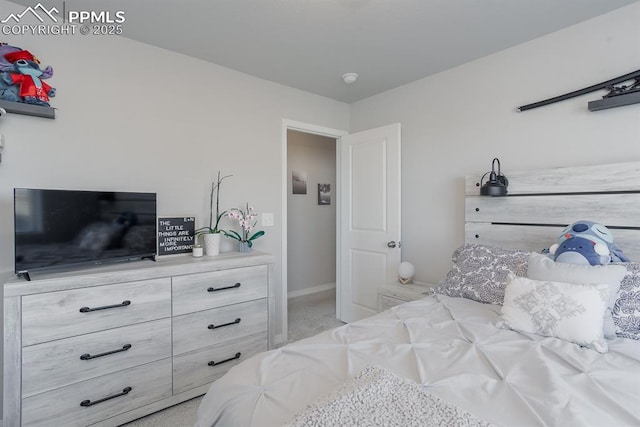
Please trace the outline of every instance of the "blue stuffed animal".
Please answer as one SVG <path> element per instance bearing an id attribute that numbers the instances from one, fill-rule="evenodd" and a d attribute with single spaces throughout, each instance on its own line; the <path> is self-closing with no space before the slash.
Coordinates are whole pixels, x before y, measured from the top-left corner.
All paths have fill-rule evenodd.
<path id="1" fill-rule="evenodd" d="M 23 50 L 5 43 L 0 43 L 0 77 L 2 76 L 1 72 L 10 72 L 14 71 L 14 67 L 12 63 L 7 60 L 3 55 Z M 4 82 L 4 79 L 0 78 L 0 100 L 5 100 L 15 102 L 19 102 L 18 87 L 11 83 Z"/>
<path id="2" fill-rule="evenodd" d="M 4 68 L 0 75 L 0 99 L 4 99 L 10 101 L 15 101 L 45 106 L 49 106 L 49 97 L 55 96 L 56 90 L 42 80 L 52 76 L 53 70 L 49 67 L 42 71 L 36 57 L 28 51 L 24 50 L 19 50 L 4 54 L 4 59 L 12 64 L 12 68 Z M 2 47 L 7 50 L 7 45 Z"/>
<path id="3" fill-rule="evenodd" d="M 565 228 L 555 244 L 549 248 L 549 253 L 552 259 L 559 262 L 578 264 L 603 265 L 615 261 L 629 262 L 621 250 L 616 247 L 614 243 L 614 237 L 610 230 L 604 225 L 590 221 L 582 220 L 569 225 Z"/>

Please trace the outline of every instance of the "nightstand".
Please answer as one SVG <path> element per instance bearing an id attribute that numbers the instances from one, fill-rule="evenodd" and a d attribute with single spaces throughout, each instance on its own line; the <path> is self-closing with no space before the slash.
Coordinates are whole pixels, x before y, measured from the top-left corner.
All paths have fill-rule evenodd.
<path id="1" fill-rule="evenodd" d="M 421 283 L 417 282 L 412 284 L 408 284 L 404 285 L 397 282 L 386 284 L 378 288 L 378 295 L 377 299 L 378 307 L 378 312 L 386 310 L 394 306 L 410 301 L 420 299 L 426 296 L 424 293 L 436 286 L 436 284 L 428 283 Z"/>

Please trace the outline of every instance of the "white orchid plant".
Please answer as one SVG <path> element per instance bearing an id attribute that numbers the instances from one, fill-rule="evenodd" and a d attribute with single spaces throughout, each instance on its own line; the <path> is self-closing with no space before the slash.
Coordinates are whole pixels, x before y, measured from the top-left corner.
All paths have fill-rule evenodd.
<path id="1" fill-rule="evenodd" d="M 217 181 L 213 181 L 211 185 L 210 198 L 210 208 L 209 225 L 201 228 L 195 231 L 196 236 L 203 234 L 208 234 L 225 233 L 225 231 L 219 228 L 220 219 L 228 212 L 226 211 L 220 212 L 219 203 L 219 194 L 220 186 L 223 180 L 232 176 L 233 175 L 228 175 L 221 178 L 219 170 L 217 176 Z M 213 213 L 214 207 L 214 199 L 215 201 L 215 218 Z"/>
<path id="2" fill-rule="evenodd" d="M 230 218 L 237 220 L 241 228 L 241 233 L 231 230 L 225 232 L 226 236 L 241 242 L 247 242 L 248 246 L 252 247 L 254 240 L 264 235 L 266 233 L 262 230 L 252 233 L 257 223 L 256 219 L 258 215 L 254 210 L 254 208 L 247 203 L 245 209 L 233 208 L 228 211 L 227 216 Z"/>

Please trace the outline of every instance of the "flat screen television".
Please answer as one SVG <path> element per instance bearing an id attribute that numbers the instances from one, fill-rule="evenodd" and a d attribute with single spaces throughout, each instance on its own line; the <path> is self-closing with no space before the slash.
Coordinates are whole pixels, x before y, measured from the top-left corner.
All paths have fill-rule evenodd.
<path id="1" fill-rule="evenodd" d="M 154 257 L 156 253 L 156 194 L 152 193 L 14 188 L 15 274 L 27 276 L 32 271 L 90 264 L 100 264 L 111 261 L 135 260 Z"/>

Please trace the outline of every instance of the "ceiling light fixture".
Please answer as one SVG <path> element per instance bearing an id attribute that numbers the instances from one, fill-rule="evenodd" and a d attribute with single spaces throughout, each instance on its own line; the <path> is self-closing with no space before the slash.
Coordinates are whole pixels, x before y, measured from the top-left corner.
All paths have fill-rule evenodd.
<path id="1" fill-rule="evenodd" d="M 347 84 L 351 84 L 355 82 L 357 80 L 358 76 L 358 74 L 356 73 L 344 73 L 342 77 L 343 81 Z"/>

